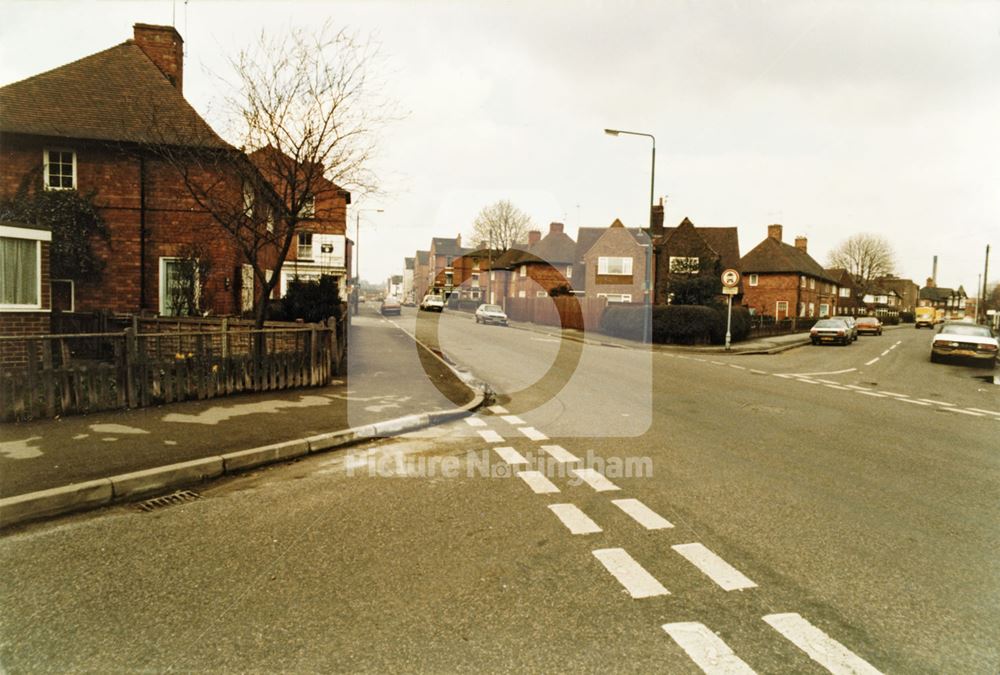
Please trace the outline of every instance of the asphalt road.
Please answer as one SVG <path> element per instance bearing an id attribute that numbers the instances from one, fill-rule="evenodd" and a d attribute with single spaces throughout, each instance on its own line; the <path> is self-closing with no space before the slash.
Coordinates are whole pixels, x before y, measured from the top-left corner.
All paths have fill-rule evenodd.
<path id="1" fill-rule="evenodd" d="M 8 672 L 68 671 L 435 671 L 748 672 L 917 672 L 994 673 L 1000 670 L 1000 387 L 979 378 L 986 372 L 928 363 L 930 332 L 901 327 L 846 347 L 804 347 L 772 356 L 736 356 L 567 344 L 532 331 L 481 326 L 450 312 L 430 320 L 409 310 L 391 323 L 435 341 L 443 353 L 496 387 L 500 407 L 444 427 L 227 481 L 205 490 L 199 500 L 146 513 L 123 507 L 34 526 L 0 539 L 4 576 L 0 586 L 0 659 Z M 603 469 L 605 481 L 572 469 Z M 619 475 L 625 457 L 633 460 L 632 475 Z"/>

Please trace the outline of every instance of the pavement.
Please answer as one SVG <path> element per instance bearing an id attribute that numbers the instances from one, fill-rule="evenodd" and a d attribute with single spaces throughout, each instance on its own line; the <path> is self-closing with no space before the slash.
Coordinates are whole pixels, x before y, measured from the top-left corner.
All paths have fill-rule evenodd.
<path id="1" fill-rule="evenodd" d="M 148 497 L 224 475 L 359 442 L 386 437 L 463 415 L 483 402 L 485 390 L 469 378 L 463 379 L 447 363 L 368 309 L 352 324 L 348 374 L 324 387 L 260 393 L 130 410 L 3 425 L 0 429 L 0 527 L 118 501 Z"/>

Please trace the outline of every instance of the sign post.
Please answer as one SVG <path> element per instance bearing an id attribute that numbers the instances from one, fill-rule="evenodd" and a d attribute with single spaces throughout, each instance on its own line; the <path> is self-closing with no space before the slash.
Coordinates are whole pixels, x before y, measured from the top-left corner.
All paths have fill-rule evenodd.
<path id="1" fill-rule="evenodd" d="M 723 294 L 727 295 L 728 306 L 727 311 L 727 326 L 725 340 L 725 347 L 726 351 L 730 351 L 731 339 L 731 327 L 732 297 L 738 293 L 738 286 L 740 279 L 740 275 L 737 270 L 729 268 L 724 271 L 721 276 L 721 280 L 723 285 Z"/>

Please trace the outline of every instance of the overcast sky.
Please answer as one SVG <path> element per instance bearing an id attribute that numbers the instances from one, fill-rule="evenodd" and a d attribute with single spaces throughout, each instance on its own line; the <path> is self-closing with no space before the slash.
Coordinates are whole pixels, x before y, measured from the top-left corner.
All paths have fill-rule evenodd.
<path id="1" fill-rule="evenodd" d="M 511 198 L 545 231 L 550 221 L 564 221 L 571 237 L 579 226 L 607 226 L 617 217 L 630 226 L 646 224 L 649 195 L 650 142 L 646 138 L 605 136 L 607 126 L 657 136 L 656 196 L 667 196 L 667 226 L 687 216 L 698 226 L 739 226 L 741 254 L 765 237 L 767 223 L 782 222 L 787 243 L 797 235 L 808 236 L 810 254 L 825 265 L 829 250 L 851 234 L 865 232 L 886 235 L 898 253 L 898 273 L 923 285 L 937 254 L 939 286 L 964 286 L 973 296 L 987 243 L 994 247 L 990 280 L 1000 279 L 1000 9 L 999 2 L 549 2 L 211 2 L 206 0 L 85 3 L 64 1 L 5 3 L 0 31 L 0 84 L 12 83 L 130 39 L 134 22 L 174 23 L 186 41 L 184 96 L 219 130 L 216 76 L 226 73 L 226 60 L 260 33 L 333 21 L 379 39 L 389 94 L 408 115 L 385 132 L 376 166 L 385 195 L 358 202 L 361 208 L 384 208 L 386 212 L 361 215 L 361 272 L 375 281 L 402 270 L 404 256 L 428 247 L 431 236 L 468 235 L 477 210 L 496 199 Z"/>

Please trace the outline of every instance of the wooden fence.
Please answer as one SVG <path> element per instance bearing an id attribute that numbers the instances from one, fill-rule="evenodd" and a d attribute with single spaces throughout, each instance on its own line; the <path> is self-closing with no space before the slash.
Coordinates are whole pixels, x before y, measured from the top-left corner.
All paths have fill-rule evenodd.
<path id="1" fill-rule="evenodd" d="M 330 320 L 325 324 L 305 324 L 299 327 L 230 330 L 226 323 L 216 320 L 217 329 L 140 333 L 130 326 L 122 332 L 33 336 L 2 336 L 0 342 L 22 341 L 28 356 L 23 366 L 5 368 L 0 375 L 0 419 L 5 421 L 43 418 L 113 409 L 134 408 L 187 400 L 201 400 L 243 392 L 257 392 L 328 384 L 334 375 L 340 375 L 346 361 L 347 322 Z"/>
<path id="2" fill-rule="evenodd" d="M 510 319 L 516 321 L 523 321 L 578 330 L 597 331 L 607 302 L 604 298 L 588 298 L 572 296 L 559 296 L 540 298 L 506 298 L 505 311 Z"/>

